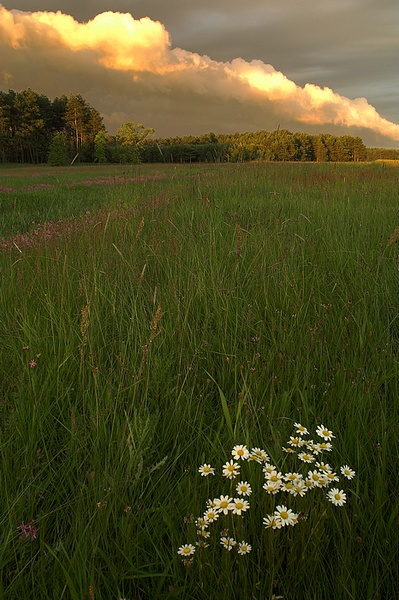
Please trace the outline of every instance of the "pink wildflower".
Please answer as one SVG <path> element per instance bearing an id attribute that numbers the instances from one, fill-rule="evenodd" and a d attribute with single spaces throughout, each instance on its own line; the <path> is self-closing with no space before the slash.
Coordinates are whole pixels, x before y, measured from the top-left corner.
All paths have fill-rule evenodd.
<path id="1" fill-rule="evenodd" d="M 34 520 L 31 519 L 28 523 L 29 524 L 25 524 L 24 521 L 17 527 L 18 531 L 19 529 L 23 535 L 19 536 L 19 539 L 22 540 L 27 538 L 31 540 L 33 540 L 37 539 L 37 534 L 39 530 L 39 528 L 34 527 Z"/>

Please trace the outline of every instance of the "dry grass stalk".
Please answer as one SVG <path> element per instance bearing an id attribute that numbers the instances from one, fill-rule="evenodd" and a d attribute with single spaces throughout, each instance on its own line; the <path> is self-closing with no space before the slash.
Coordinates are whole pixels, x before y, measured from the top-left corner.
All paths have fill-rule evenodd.
<path id="1" fill-rule="evenodd" d="M 162 313 L 160 303 L 158 306 L 150 321 L 150 328 L 151 332 L 150 337 L 147 343 L 143 344 L 142 348 L 144 356 L 144 361 L 146 361 L 153 341 L 161 332 L 162 328 L 158 325 L 162 317 Z"/>
<path id="2" fill-rule="evenodd" d="M 83 341 L 83 345 L 87 345 L 88 338 L 87 333 L 89 325 L 90 308 L 90 304 L 88 301 L 87 304 L 83 306 L 81 310 L 81 314 L 80 329 Z"/>
<path id="3" fill-rule="evenodd" d="M 151 333 L 149 341 L 150 345 L 154 339 L 159 335 L 162 329 L 163 328 L 159 327 L 159 323 L 162 317 L 162 313 L 160 304 L 159 303 L 157 309 L 152 318 L 151 321 L 150 325 Z"/>
<path id="4" fill-rule="evenodd" d="M 137 244 L 140 235 L 143 229 L 145 223 L 145 219 L 144 216 L 142 216 L 140 224 L 136 234 L 136 242 Z"/>
<path id="5" fill-rule="evenodd" d="M 240 223 L 237 224 L 236 233 L 236 255 L 238 259 L 241 255 L 241 227 Z"/>
<path id="6" fill-rule="evenodd" d="M 388 247 L 389 247 L 395 243 L 399 238 L 399 226 L 395 228 L 395 229 L 390 236 L 387 246 Z"/>

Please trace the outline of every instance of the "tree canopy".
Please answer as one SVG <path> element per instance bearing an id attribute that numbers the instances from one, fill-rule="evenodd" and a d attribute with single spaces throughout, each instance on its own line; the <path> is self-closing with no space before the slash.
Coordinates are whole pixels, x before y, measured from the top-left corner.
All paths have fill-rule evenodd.
<path id="1" fill-rule="evenodd" d="M 78 153 L 80 160 L 90 162 L 94 160 L 94 139 L 98 132 L 105 132 L 103 119 L 98 111 L 92 107 L 79 95 L 63 96 L 52 101 L 28 88 L 28 89 L 18 93 L 11 90 L 7 93 L 0 91 L 0 126 L 1 158 L 2 162 L 39 163 L 47 162 L 52 144 L 56 136 L 63 135 L 66 141 L 68 152 L 72 159 Z"/>
<path id="2" fill-rule="evenodd" d="M 366 148 L 361 138 L 348 135 L 336 136 L 326 133 L 311 135 L 303 132 L 293 133 L 283 128 L 270 132 L 264 131 L 224 134 L 206 133 L 199 136 L 191 136 L 164 138 L 153 138 L 154 129 L 131 121 L 121 124 L 115 137 L 108 134 L 99 111 L 93 107 L 79 94 L 57 97 L 51 100 L 29 88 L 20 92 L 0 92 L 0 163 L 33 163 L 68 164 L 72 162 L 125 163 L 150 162 L 219 162 L 268 161 L 331 161 L 354 162 L 369 160 L 399 158 L 399 150 L 389 149 Z"/>

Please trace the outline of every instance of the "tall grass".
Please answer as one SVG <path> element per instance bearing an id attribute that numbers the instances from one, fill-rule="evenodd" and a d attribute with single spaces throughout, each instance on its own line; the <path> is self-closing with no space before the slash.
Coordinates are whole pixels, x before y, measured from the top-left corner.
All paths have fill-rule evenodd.
<path id="1" fill-rule="evenodd" d="M 34 245 L 13 244 L 1 252 L 1 400 L 0 409 L 1 487 L 0 597 L 6 599 L 161 598 L 286 599 L 386 599 L 396 597 L 398 578 L 398 292 L 397 243 L 387 244 L 398 222 L 398 197 L 395 171 L 382 165 L 247 164 L 211 166 L 139 167 L 142 180 L 85 188 L 57 183 L 48 209 L 48 190 L 12 192 L 1 201 L 9 207 L 2 217 L 2 236 L 33 235 L 32 221 L 63 219 L 55 236 L 38 233 Z M 247 516 L 252 553 L 242 557 L 213 548 L 196 553 L 192 565 L 185 568 L 177 553 L 178 546 L 196 539 L 189 515 L 201 516 L 207 499 L 222 493 L 219 479 L 201 478 L 197 467 L 205 462 L 221 466 L 236 442 L 265 448 L 279 464 L 295 420 L 313 430 L 322 422 L 334 431 L 336 460 L 357 470 L 344 507 L 333 507 L 322 493 L 303 507 L 309 518 L 288 531 L 270 531 L 262 527 L 262 506 L 252 506 Z M 37 540 L 23 535 L 17 527 L 33 519 Z M 22 198 L 24 203 L 23 228 L 16 228 Z M 68 179 L 94 176 L 70 169 Z M 16 188 L 17 173 L 10 173 L 9 187 Z"/>

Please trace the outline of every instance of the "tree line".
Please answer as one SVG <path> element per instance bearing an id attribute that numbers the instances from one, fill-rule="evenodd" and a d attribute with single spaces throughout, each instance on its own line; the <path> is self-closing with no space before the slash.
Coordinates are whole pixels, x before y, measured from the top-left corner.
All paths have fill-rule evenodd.
<path id="1" fill-rule="evenodd" d="M 169 162 L 196 162 L 200 161 L 215 162 L 277 161 L 315 161 L 324 162 L 328 161 L 357 162 L 367 160 L 367 150 L 361 138 L 346 135 L 337 137 L 329 134 L 312 135 L 304 133 L 292 133 L 284 129 L 270 132 L 262 131 L 216 135 L 212 133 L 196 137 L 190 136 L 179 138 L 160 139 L 155 141 L 149 140 L 145 143 L 143 150 L 144 160 L 148 162 L 158 162 L 162 160 Z"/>
<path id="2" fill-rule="evenodd" d="M 115 136 L 108 134 L 99 111 L 94 108 L 79 94 L 57 97 L 53 100 L 28 88 L 20 92 L 0 92 L 0 161 L 4 163 L 48 163 L 55 166 L 71 164 L 71 162 L 124 163 L 151 162 L 229 162 L 260 161 L 328 161 L 357 162 L 367 160 L 399 158 L 399 150 L 366 148 L 361 138 L 347 135 L 341 136 L 322 134 L 292 133 L 282 128 L 272 132 L 263 131 L 228 134 L 209 133 L 197 136 L 153 138 L 154 130 L 132 122 L 123 123 Z"/>

